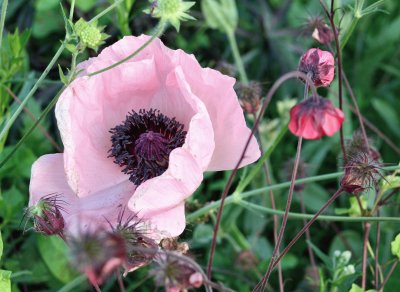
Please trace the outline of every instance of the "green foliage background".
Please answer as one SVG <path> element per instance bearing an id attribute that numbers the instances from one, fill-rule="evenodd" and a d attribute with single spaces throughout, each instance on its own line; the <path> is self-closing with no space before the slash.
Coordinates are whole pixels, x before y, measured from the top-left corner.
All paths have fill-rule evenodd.
<path id="1" fill-rule="evenodd" d="M 28 202 L 28 190 L 31 164 L 41 155 L 58 151 L 42 132 L 47 131 L 58 145 L 62 146 L 53 112 L 21 147 L 7 164 L 0 169 L 0 227 L 3 243 L 0 276 L 0 291 L 7 291 L 7 278 L 11 277 L 11 291 L 82 291 L 89 289 L 85 279 L 69 266 L 66 245 L 55 237 L 50 239 L 31 231 L 23 232 L 31 225 L 23 223 L 23 214 Z M 386 0 L 381 5 L 382 12 L 376 12 L 360 19 L 343 52 L 343 65 L 358 101 L 361 111 L 368 121 L 398 146 L 400 138 L 400 1 Z M 309 16 L 324 15 L 318 1 L 288 0 L 236 0 L 238 14 L 236 37 L 249 80 L 261 81 L 265 92 L 280 75 L 297 68 L 299 57 L 310 47 L 324 47 L 314 42 L 309 34 L 302 29 Z M 9 87 L 20 99 L 27 94 L 56 51 L 65 34 L 64 24 L 59 0 L 11 0 L 6 17 L 5 33 L 1 49 L 0 78 L 0 127 L 19 104 L 4 89 Z M 225 208 L 214 264 L 214 279 L 237 291 L 250 291 L 266 269 L 273 250 L 272 217 L 234 204 Z M 194 54 L 203 66 L 214 67 L 221 61 L 234 62 L 227 35 L 224 31 L 211 29 L 205 21 L 199 0 L 190 13 L 198 20 L 183 23 L 179 33 L 170 27 L 161 38 L 170 48 L 179 48 Z M 360 272 L 362 241 L 362 229 L 359 223 L 335 223 L 319 222 L 311 227 L 312 241 L 321 255 L 317 260 L 322 274 L 329 278 L 330 268 L 323 255 L 332 256 L 334 250 L 351 250 L 353 254 L 352 262 Z M 157 22 L 142 12 L 149 5 L 148 1 L 125 0 L 119 7 L 100 19 L 110 37 L 105 46 L 113 43 L 125 35 L 148 33 Z M 301 157 L 308 165 L 307 176 L 339 171 L 341 166 L 339 136 L 316 141 L 305 141 Z M 279 110 L 277 103 L 302 96 L 302 86 L 296 81 L 290 81 L 279 90 L 261 125 L 261 136 L 264 146 L 270 145 L 288 121 L 288 110 Z M 286 291 L 312 291 L 307 282 L 306 269 L 309 265 L 305 241 L 301 240 L 282 261 Z M 207 262 L 215 212 L 189 223 L 181 241 L 187 241 L 196 260 L 204 266 Z M 209 202 L 219 199 L 228 176 L 227 172 L 205 173 L 205 181 L 187 204 L 187 215 Z M 269 161 L 274 183 L 289 181 L 291 171 L 284 164 L 295 155 L 296 138 L 287 132 L 278 147 L 273 153 Z M 54 67 L 33 98 L 27 103 L 27 109 L 37 118 L 62 85 L 58 73 L 58 68 Z M 304 192 L 307 213 L 315 213 L 338 187 L 337 181 L 306 184 Z M 0 159 L 4 158 L 33 123 L 30 115 L 22 114 L 10 130 L 6 141 L 0 141 Z M 127 291 L 154 291 L 154 284 L 147 274 L 149 268 L 143 268 L 126 277 Z M 76 16 L 90 19 L 113 1 L 79 0 L 76 4 Z M 400 230 L 397 224 L 383 223 L 380 256 L 382 262 L 391 259 L 390 243 Z M 397 164 L 400 156 L 377 133 L 367 129 L 384 162 Z M 347 28 L 351 20 L 353 0 L 334 1 L 340 9 L 337 20 L 342 28 Z M 345 137 L 349 139 L 358 125 L 357 117 L 346 107 Z M 274 192 L 278 209 L 283 210 L 286 202 L 287 188 Z M 399 216 L 398 197 L 391 206 L 382 208 L 382 216 Z M 399 291 L 398 267 L 384 291 Z M 302 227 L 302 221 L 289 221 L 286 234 L 291 236 Z M 269 206 L 268 193 L 250 198 L 251 203 Z M 261 172 L 247 189 L 256 189 L 266 185 Z M 70 68 L 70 55 L 66 50 L 57 63 L 63 68 Z M 336 102 L 337 82 L 322 93 Z M 343 195 L 335 207 L 350 208 L 349 198 Z M 103 291 L 115 291 L 116 283 L 114 277 L 103 286 Z M 296 195 L 292 211 L 300 212 L 299 199 Z M 270 286 L 277 287 L 277 273 L 273 273 Z M 344 284 L 342 291 L 348 291 L 353 280 Z M 89 51 L 81 60 L 97 54 L 93 51 Z M 69 1 L 61 1 L 64 8 L 68 11 Z M 345 102 L 351 100 L 345 91 Z M 290 236 L 285 236 L 284 244 L 290 240 Z M 249 263 L 243 262 L 250 258 L 254 259 Z M 250 126 L 253 117 L 248 117 Z M 368 5 L 376 1 L 365 1 Z M 333 206 L 328 212 L 334 213 Z"/>

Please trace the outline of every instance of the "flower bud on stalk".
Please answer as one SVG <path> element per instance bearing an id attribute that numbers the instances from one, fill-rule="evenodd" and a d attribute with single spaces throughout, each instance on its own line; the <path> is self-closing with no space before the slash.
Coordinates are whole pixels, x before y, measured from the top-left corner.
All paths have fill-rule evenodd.
<path id="1" fill-rule="evenodd" d="M 64 219 L 60 211 L 60 210 L 64 210 L 60 204 L 63 202 L 58 199 L 58 195 L 49 195 L 51 196 L 46 196 L 40 199 L 35 205 L 27 209 L 28 216 L 32 218 L 34 225 L 34 229 L 38 232 L 48 235 L 63 235 L 64 228 L 65 224 Z"/>
<path id="2" fill-rule="evenodd" d="M 341 181 L 341 188 L 345 191 L 349 193 L 359 194 L 367 188 L 374 186 L 378 183 L 378 179 L 382 176 L 379 171 L 381 164 L 370 156 L 368 152 L 361 152 L 350 158 L 344 168 L 344 174 Z"/>
<path id="3" fill-rule="evenodd" d="M 332 54 L 328 51 L 324 51 L 317 48 L 311 48 L 301 57 L 298 70 L 303 73 L 310 76 L 311 79 L 316 87 L 328 87 L 333 80 L 335 71 L 334 62 L 334 58 Z"/>

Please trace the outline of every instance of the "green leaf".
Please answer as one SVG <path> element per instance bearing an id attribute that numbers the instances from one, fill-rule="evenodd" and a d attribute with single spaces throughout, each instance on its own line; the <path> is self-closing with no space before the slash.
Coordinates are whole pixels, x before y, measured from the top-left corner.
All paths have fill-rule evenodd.
<path id="1" fill-rule="evenodd" d="M 197 225 L 194 231 L 193 236 L 194 243 L 200 245 L 206 245 L 211 242 L 213 235 L 213 229 L 211 225 L 201 224 L 199 225 Z"/>
<path id="2" fill-rule="evenodd" d="M 394 238 L 396 239 L 391 242 L 391 250 L 392 254 L 398 258 L 399 260 L 400 258 L 400 234 L 399 234 Z"/>
<path id="3" fill-rule="evenodd" d="M 375 98 L 372 101 L 373 108 L 377 111 L 379 115 L 386 123 L 386 124 L 391 131 L 398 137 L 400 137 L 400 121 L 398 113 L 396 109 L 390 104 L 386 101 L 382 99 Z"/>
<path id="4" fill-rule="evenodd" d="M 235 0 L 203 0 L 201 3 L 201 8 L 207 23 L 210 27 L 214 29 L 218 29 L 226 33 L 232 33 L 236 28 L 238 24 L 238 14 L 236 5 Z"/>
<path id="5" fill-rule="evenodd" d="M 12 271 L 0 270 L 0 291 L 5 292 L 11 292 L 11 282 L 10 278 Z"/>
<path id="6" fill-rule="evenodd" d="M 78 275 L 70 269 L 68 261 L 68 249 L 65 243 L 58 237 L 54 236 L 50 236 L 38 235 L 38 239 L 37 242 L 39 251 L 44 261 L 51 272 L 57 279 L 64 283 L 67 283 L 73 279 Z"/>

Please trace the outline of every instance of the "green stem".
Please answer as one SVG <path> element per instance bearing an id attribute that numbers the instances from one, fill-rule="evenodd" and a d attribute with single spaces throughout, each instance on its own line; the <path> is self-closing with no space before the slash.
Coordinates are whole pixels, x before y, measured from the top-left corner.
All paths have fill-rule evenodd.
<path id="1" fill-rule="evenodd" d="M 345 216 L 323 215 L 319 215 L 317 220 L 321 221 L 346 222 L 356 223 L 365 222 L 400 222 L 400 217 L 349 217 Z M 274 215 L 282 216 L 284 215 L 284 211 L 269 208 L 245 201 L 235 202 L 235 203 L 243 207 L 254 210 L 259 211 L 263 213 Z M 289 219 L 296 220 L 300 220 L 309 219 L 313 218 L 314 214 L 309 214 L 293 212 L 289 212 Z"/>
<path id="2" fill-rule="evenodd" d="M 103 16 L 113 9 L 115 8 L 123 2 L 125 0 L 116 0 L 114 3 L 98 14 L 90 20 L 89 19 L 88 23 L 92 23 L 96 21 Z"/>
<path id="3" fill-rule="evenodd" d="M 160 22 L 157 29 L 150 39 L 148 40 L 140 47 L 131 54 L 119 61 L 110 66 L 106 67 L 102 69 L 89 74 L 87 75 L 89 76 L 93 76 L 104 72 L 116 67 L 134 57 L 140 53 L 143 50 L 158 37 L 161 36 L 164 30 L 166 23 L 164 22 Z"/>
<path id="4" fill-rule="evenodd" d="M 70 21 L 73 22 L 73 17 L 75 4 L 75 0 L 71 0 L 71 4 L 69 18 Z"/>
<path id="5" fill-rule="evenodd" d="M 225 199 L 225 204 L 239 203 L 243 199 L 251 197 L 260 194 L 264 193 L 270 190 L 276 190 L 286 188 L 290 186 L 290 181 L 282 183 L 264 187 L 250 191 L 245 192 L 241 193 L 237 193 L 236 191 Z M 216 209 L 220 206 L 220 199 L 209 204 L 190 214 L 186 217 L 188 222 L 192 222 L 198 218 Z M 295 185 L 308 183 L 311 182 L 321 181 L 333 179 L 343 176 L 344 172 L 336 172 L 333 173 L 305 178 L 296 180 Z M 382 170 L 389 171 L 395 170 L 400 168 L 400 166 L 391 166 L 382 168 Z M 303 219 L 309 219 L 307 218 L 300 218 Z M 367 218 L 373 218 L 372 216 Z"/>
<path id="6" fill-rule="evenodd" d="M 240 78 L 241 81 L 246 85 L 249 83 L 248 78 L 246 72 L 244 68 L 243 62 L 238 48 L 236 39 L 234 31 L 232 31 L 227 33 L 227 35 L 232 51 L 235 62 L 239 72 Z"/>
<path id="7" fill-rule="evenodd" d="M 8 0 L 3 0 L 3 3 L 1 11 L 0 26 L 0 49 L 2 46 L 3 30 L 4 30 L 5 22 L 6 13 L 8 4 Z M 1 62 L 1 53 L 0 55 L 0 64 Z"/>
<path id="8" fill-rule="evenodd" d="M 356 16 L 354 16 L 350 25 L 343 36 L 340 41 L 340 49 L 343 50 L 348 41 L 354 30 L 357 25 L 360 18 Z"/>
<path id="9" fill-rule="evenodd" d="M 44 80 L 58 59 L 65 48 L 65 42 L 62 42 L 61 46 L 59 48 L 46 68 L 39 78 L 38 80 L 17 109 L 8 121 L 2 130 L 0 134 L 0 142 L 4 139 L 8 132 L 11 127 L 27 103 L 29 99 L 33 96 L 43 80 Z"/>

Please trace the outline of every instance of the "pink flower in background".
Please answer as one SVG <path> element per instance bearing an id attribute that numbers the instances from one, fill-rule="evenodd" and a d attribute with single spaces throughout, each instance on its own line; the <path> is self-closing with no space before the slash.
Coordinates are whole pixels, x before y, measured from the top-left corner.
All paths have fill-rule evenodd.
<path id="1" fill-rule="evenodd" d="M 339 109 L 334 107 L 331 101 L 327 99 L 319 97 L 311 97 L 298 104 L 291 109 L 290 114 L 289 130 L 295 135 L 307 139 L 319 139 L 323 136 L 331 136 L 339 130 L 344 120 L 344 113 Z"/>
<path id="2" fill-rule="evenodd" d="M 250 134 L 233 87 L 235 80 L 214 70 L 201 67 L 194 57 L 180 50 L 171 50 L 164 46 L 160 40 L 156 40 L 134 58 L 106 72 L 90 77 L 81 75 L 62 94 L 56 106 L 56 114 L 58 125 L 65 148 L 64 153 L 44 155 L 33 164 L 30 188 L 30 206 L 34 205 L 44 196 L 51 193 L 61 194 L 66 204 L 62 212 L 66 226 L 66 231 L 73 233 L 91 227 L 108 226 L 107 220 L 112 224 L 116 223 L 118 214 L 122 207 L 127 206 L 127 216 L 137 213 L 139 217 L 162 237 L 178 236 L 185 228 L 184 202 L 199 186 L 203 178 L 203 171 L 231 170 L 238 161 Z M 139 37 L 127 37 L 102 51 L 98 57 L 90 59 L 79 66 L 86 73 L 95 72 L 121 60 L 145 43 L 150 38 L 143 35 Z M 254 162 L 260 155 L 258 144 L 253 136 L 241 166 Z"/>
<path id="3" fill-rule="evenodd" d="M 328 87 L 332 81 L 334 77 L 334 58 L 332 54 L 328 51 L 324 51 L 317 48 L 312 48 L 307 51 L 301 58 L 298 70 L 310 76 L 314 83 L 315 87 Z"/>

